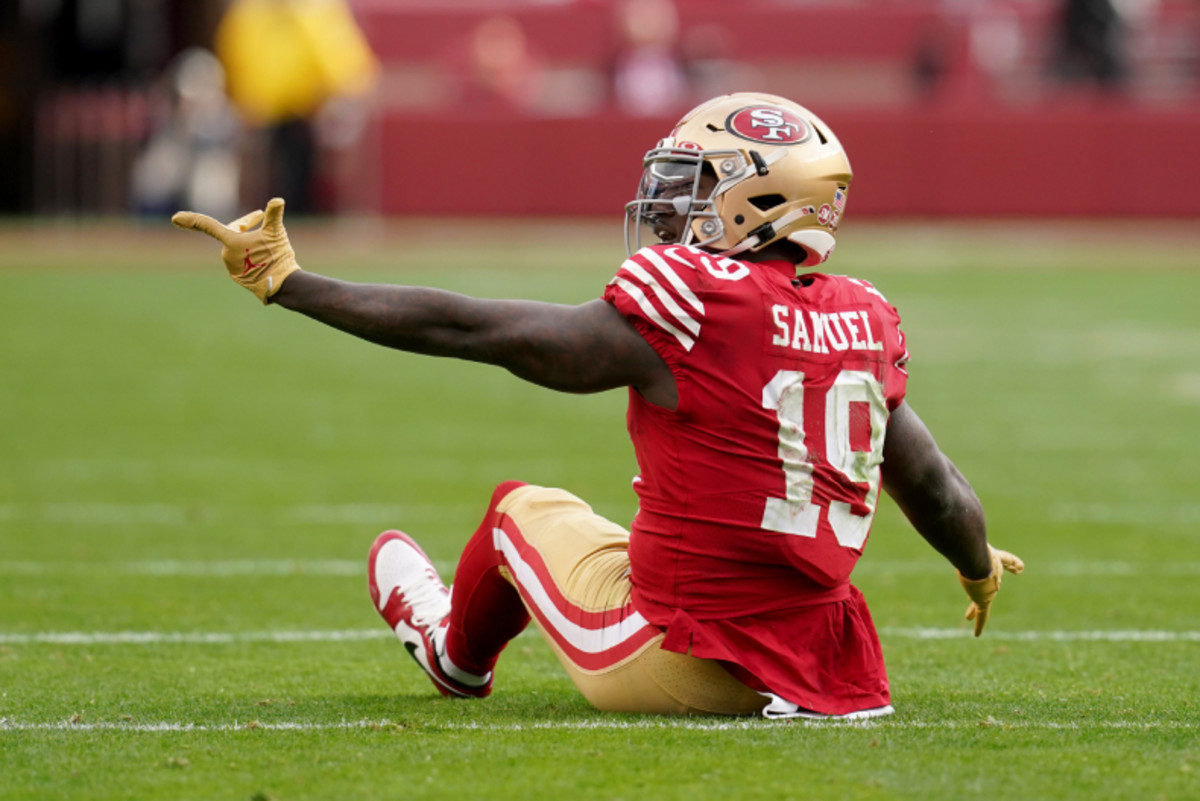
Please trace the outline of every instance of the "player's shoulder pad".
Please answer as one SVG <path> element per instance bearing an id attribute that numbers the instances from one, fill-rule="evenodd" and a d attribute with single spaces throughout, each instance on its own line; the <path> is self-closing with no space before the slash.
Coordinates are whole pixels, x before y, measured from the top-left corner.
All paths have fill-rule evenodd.
<path id="1" fill-rule="evenodd" d="M 860 295 L 898 317 L 898 311 L 883 294 L 868 280 L 847 276 L 833 276 L 845 285 L 851 287 L 855 293 Z"/>
<path id="2" fill-rule="evenodd" d="M 844 276 L 836 276 L 851 287 L 866 300 L 872 303 L 883 316 L 889 328 L 894 329 L 896 354 L 894 365 L 902 371 L 909 360 L 909 356 L 903 331 L 900 329 L 901 319 L 898 311 L 876 287 L 871 282 L 861 279 Z"/>
<path id="3" fill-rule="evenodd" d="M 697 273 L 702 267 L 700 260 L 703 252 L 691 247 L 669 244 L 659 244 L 642 248 L 630 256 L 622 265 L 624 267 L 631 262 L 637 265 L 658 270 L 668 269 L 686 276 L 692 273 Z"/>
<path id="4" fill-rule="evenodd" d="M 696 294 L 706 286 L 706 275 L 703 252 L 693 248 L 675 245 L 655 245 L 642 248 L 625 260 L 611 283 L 617 283 L 620 278 L 630 281 L 646 290 L 654 292 L 664 292 L 694 307 L 702 308 L 702 304 Z"/>
<path id="5" fill-rule="evenodd" d="M 840 275 L 832 276 L 844 284 L 854 288 L 856 291 L 865 293 L 890 306 L 891 304 L 883 294 L 870 282 L 864 279 L 848 276 Z"/>
<path id="6" fill-rule="evenodd" d="M 703 251 L 676 245 L 656 245 L 641 249 L 625 260 L 607 288 L 606 297 L 627 317 L 638 318 L 677 341 L 687 350 L 691 349 L 700 333 L 705 314 L 705 304 L 700 296 L 705 285 Z"/>

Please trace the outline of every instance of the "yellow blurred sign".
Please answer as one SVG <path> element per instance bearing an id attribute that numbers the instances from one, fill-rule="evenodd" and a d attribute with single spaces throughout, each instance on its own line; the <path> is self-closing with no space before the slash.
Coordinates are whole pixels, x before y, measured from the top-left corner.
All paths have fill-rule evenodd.
<path id="1" fill-rule="evenodd" d="M 340 0 L 235 0 L 218 26 L 215 49 L 226 70 L 230 97 L 249 121 L 263 125 L 313 114 L 325 100 L 336 96 L 364 94 L 373 87 L 379 72 L 378 63 L 348 7 Z"/>

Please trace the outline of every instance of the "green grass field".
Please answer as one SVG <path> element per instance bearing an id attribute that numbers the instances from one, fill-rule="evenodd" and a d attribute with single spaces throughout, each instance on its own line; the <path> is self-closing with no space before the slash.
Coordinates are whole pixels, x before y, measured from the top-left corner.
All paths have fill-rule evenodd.
<path id="1" fill-rule="evenodd" d="M 0 225 L 0 799 L 24 799 L 922 799 L 1200 799 L 1200 238 L 1193 223 L 1142 227 L 1013 223 L 964 227 L 847 224 L 832 269 L 870 279 L 901 309 L 912 355 L 909 399 L 975 486 L 987 508 L 992 541 L 1026 559 L 1026 574 L 1007 579 L 984 637 L 975 641 L 961 617 L 967 602 L 951 571 L 884 500 L 855 581 L 868 598 L 885 646 L 897 715 L 859 725 L 798 725 L 712 718 L 677 720 L 596 714 L 577 695 L 537 634 L 516 639 L 499 667 L 496 693 L 483 703 L 442 700 L 377 619 L 365 590 L 365 553 L 378 531 L 399 526 L 419 538 L 447 578 L 495 483 L 510 478 L 566 487 L 623 524 L 634 514 L 632 451 L 624 437 L 623 393 L 570 397 L 527 386 L 494 368 L 387 352 L 256 301 L 225 278 L 214 244 L 203 237 L 141 225 Z M 344 277 L 442 286 L 476 294 L 581 302 L 597 295 L 621 259 L 619 224 L 552 223 L 536 228 L 492 222 L 470 230 L 292 225 L 302 265 Z"/>

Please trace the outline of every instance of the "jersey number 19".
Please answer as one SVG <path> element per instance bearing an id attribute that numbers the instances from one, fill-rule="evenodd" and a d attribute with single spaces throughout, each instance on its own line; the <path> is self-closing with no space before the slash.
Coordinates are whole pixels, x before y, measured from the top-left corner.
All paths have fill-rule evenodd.
<path id="1" fill-rule="evenodd" d="M 762 398 L 763 408 L 776 412 L 779 421 L 778 454 L 782 462 L 785 482 L 785 497 L 766 499 L 761 528 L 815 539 L 823 512 L 840 546 L 860 550 L 867 537 L 875 511 L 880 487 L 880 467 L 888 412 L 881 383 L 868 371 L 842 370 L 828 389 L 820 390 L 824 395 L 825 442 L 807 443 L 804 417 L 805 399 L 804 372 L 780 370 L 764 388 Z M 834 500 L 824 508 L 813 501 L 814 487 L 820 482 L 835 482 L 842 487 L 852 486 L 860 513 L 856 513 L 850 503 Z M 854 405 L 869 411 L 869 448 L 856 450 L 852 445 L 851 429 Z"/>

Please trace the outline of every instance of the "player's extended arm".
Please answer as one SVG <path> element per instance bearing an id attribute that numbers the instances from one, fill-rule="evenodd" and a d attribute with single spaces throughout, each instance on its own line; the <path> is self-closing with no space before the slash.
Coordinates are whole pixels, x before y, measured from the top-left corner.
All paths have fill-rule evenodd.
<path id="1" fill-rule="evenodd" d="M 181 228 L 201 230 L 223 243 L 222 257 L 232 278 L 255 293 L 265 303 L 274 303 L 371 342 L 410 352 L 465 359 L 497 365 L 532 383 L 567 392 L 595 392 L 622 386 L 635 386 L 649 401 L 671 409 L 678 403 L 673 374 L 660 357 L 623 316 L 601 299 L 574 307 L 533 301 L 481 299 L 434 288 L 352 283 L 300 270 L 282 224 L 283 200 L 272 199 L 265 212 L 255 212 L 227 225 L 194 212 L 179 212 L 172 221 Z M 262 229 L 252 230 L 261 221 Z"/>
<path id="2" fill-rule="evenodd" d="M 1019 573 L 1025 565 L 1015 555 L 992 548 L 987 542 L 985 518 L 982 505 L 967 480 L 937 445 L 929 430 L 907 403 L 903 403 L 891 414 L 885 439 L 882 472 L 883 485 L 919 533 L 958 570 L 960 580 L 971 601 L 966 617 L 975 621 L 975 637 L 982 632 L 1004 571 Z"/>
<path id="3" fill-rule="evenodd" d="M 574 306 L 531 301 L 481 299 L 433 288 L 351 283 L 306 272 L 294 275 L 272 301 L 338 329 L 375 343 L 410 352 L 453 357 L 497 365 L 535 384 L 566 392 L 597 392 L 621 386 L 635 386 L 654 403 L 672 408 L 676 405 L 674 378 L 661 358 L 622 315 L 602 299 Z"/>

